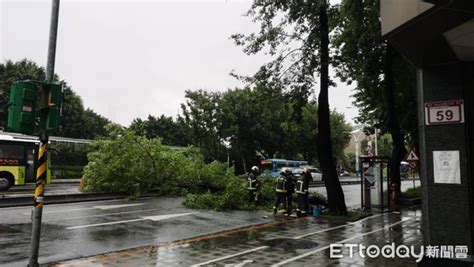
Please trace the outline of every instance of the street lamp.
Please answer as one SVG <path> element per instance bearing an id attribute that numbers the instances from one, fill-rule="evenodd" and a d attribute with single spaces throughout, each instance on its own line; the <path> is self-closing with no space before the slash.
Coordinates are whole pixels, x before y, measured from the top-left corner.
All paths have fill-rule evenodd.
<path id="1" fill-rule="evenodd" d="M 227 155 L 227 165 L 230 169 L 230 158 L 229 151 L 231 147 L 231 141 L 233 137 L 233 136 L 229 137 L 228 137 L 221 139 L 222 144 L 225 146 Z"/>
<path id="2" fill-rule="evenodd" d="M 360 138 L 362 134 L 362 130 L 361 129 L 357 129 L 350 132 L 353 137 L 355 140 L 355 148 L 356 166 L 356 176 L 358 177 L 360 176 L 359 163 L 359 153 L 360 147 L 359 149 Z"/>

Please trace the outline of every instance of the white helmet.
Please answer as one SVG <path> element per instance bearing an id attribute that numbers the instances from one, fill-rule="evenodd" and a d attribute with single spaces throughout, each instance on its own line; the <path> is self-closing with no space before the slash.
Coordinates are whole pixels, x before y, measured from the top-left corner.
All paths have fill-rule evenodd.
<path id="1" fill-rule="evenodd" d="M 259 168 L 256 166 L 254 166 L 250 169 L 254 172 L 259 172 Z"/>
<path id="2" fill-rule="evenodd" d="M 281 173 L 284 174 L 292 174 L 292 172 L 290 168 L 285 167 L 281 169 Z"/>

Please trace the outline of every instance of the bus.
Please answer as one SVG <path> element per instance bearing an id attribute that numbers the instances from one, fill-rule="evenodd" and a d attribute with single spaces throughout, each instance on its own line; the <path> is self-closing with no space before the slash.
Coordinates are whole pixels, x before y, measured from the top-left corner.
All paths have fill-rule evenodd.
<path id="1" fill-rule="evenodd" d="M 290 168 L 299 168 L 299 167 L 304 165 L 308 165 L 307 161 L 290 160 L 282 159 L 265 159 L 260 161 L 260 165 L 262 172 L 263 175 L 269 175 L 273 177 L 277 177 L 280 175 L 281 169 L 285 167 Z"/>
<path id="2" fill-rule="evenodd" d="M 0 132 L 0 191 L 7 191 L 11 186 L 22 185 L 29 183 L 34 183 L 36 179 L 35 171 L 37 166 L 37 161 L 40 141 L 37 136 L 32 136 L 15 133 L 5 132 Z M 66 143 L 67 144 L 90 144 L 92 140 L 58 137 L 50 137 L 50 144 Z M 51 161 L 50 153 L 48 153 L 47 176 L 46 183 L 50 183 L 52 178 Z"/>
<path id="3" fill-rule="evenodd" d="M 14 136 L 6 134 L 0 134 L 0 191 L 5 191 L 14 185 L 22 185 L 28 182 L 35 182 L 35 169 L 37 161 L 37 156 L 39 144 L 39 141 L 26 136 L 23 138 L 15 138 Z M 48 167 L 47 176 L 47 181 L 49 184 L 51 175 L 49 168 Z"/>

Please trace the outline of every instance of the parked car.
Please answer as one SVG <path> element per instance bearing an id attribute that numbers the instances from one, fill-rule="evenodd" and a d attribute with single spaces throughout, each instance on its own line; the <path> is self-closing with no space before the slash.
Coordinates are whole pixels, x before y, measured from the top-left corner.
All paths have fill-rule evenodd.
<path id="1" fill-rule="evenodd" d="M 303 171 L 303 169 L 301 168 L 289 168 L 291 171 L 294 177 L 297 179 L 302 175 Z"/>
<path id="2" fill-rule="evenodd" d="M 300 176 L 304 168 L 308 168 L 311 174 L 313 182 L 321 182 L 322 180 L 322 175 L 321 171 L 317 168 L 313 166 L 307 165 L 302 165 L 304 166 L 300 166 L 300 168 L 297 168 L 301 170 L 302 171 L 298 171 Z"/>
<path id="3" fill-rule="evenodd" d="M 350 176 L 350 173 L 346 171 L 344 171 L 344 170 L 340 172 L 339 175 L 340 177 L 349 176 Z"/>

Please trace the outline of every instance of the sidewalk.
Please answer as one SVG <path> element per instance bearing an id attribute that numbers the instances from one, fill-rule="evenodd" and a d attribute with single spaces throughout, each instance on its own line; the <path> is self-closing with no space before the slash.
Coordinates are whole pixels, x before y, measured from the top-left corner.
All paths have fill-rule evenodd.
<path id="1" fill-rule="evenodd" d="M 417 250 L 422 241 L 421 230 L 421 212 L 419 207 L 409 210 L 405 210 L 400 214 L 387 213 L 374 215 L 355 222 L 345 222 L 335 217 L 306 218 L 287 220 L 279 217 L 273 223 L 257 226 L 238 229 L 181 241 L 115 252 L 88 258 L 74 260 L 58 263 L 52 266 L 194 266 L 204 266 L 211 265 L 223 266 L 227 265 L 234 266 L 254 265 L 275 266 L 300 266 L 304 265 L 333 266 L 416 266 L 415 259 L 411 258 L 397 258 L 393 259 L 361 257 L 355 248 L 354 257 L 350 258 L 348 249 L 343 249 L 343 257 L 339 259 L 330 258 L 330 244 L 361 244 L 365 246 L 374 245 L 382 246 L 393 242 L 397 245 L 415 245 Z"/>

